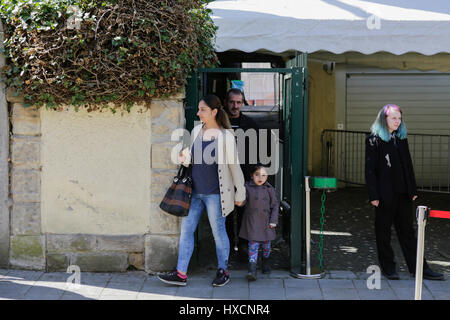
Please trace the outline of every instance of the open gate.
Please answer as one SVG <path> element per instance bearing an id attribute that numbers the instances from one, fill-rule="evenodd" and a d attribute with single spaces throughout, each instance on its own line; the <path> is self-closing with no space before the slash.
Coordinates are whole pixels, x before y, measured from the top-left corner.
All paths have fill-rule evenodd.
<path id="1" fill-rule="evenodd" d="M 279 112 L 280 120 L 280 156 L 282 160 L 277 174 L 281 181 L 279 193 L 281 198 L 290 205 L 290 268 L 292 272 L 301 273 L 304 246 L 305 195 L 304 188 L 304 177 L 307 173 L 307 127 L 308 115 L 307 88 L 308 71 L 306 65 L 306 54 L 298 56 L 287 63 L 288 67 L 284 68 L 201 68 L 189 76 L 186 91 L 186 100 L 185 109 L 186 129 L 190 131 L 194 126 L 194 122 L 199 120 L 196 114 L 198 110 L 198 103 L 202 96 L 208 93 L 207 88 L 208 75 L 215 73 L 232 73 L 236 74 L 245 72 L 252 73 L 275 73 L 279 74 L 280 83 L 282 96 L 280 100 Z M 201 236 L 197 235 L 196 248 L 197 254 Z M 198 255 L 194 254 L 193 259 L 198 261 Z"/>

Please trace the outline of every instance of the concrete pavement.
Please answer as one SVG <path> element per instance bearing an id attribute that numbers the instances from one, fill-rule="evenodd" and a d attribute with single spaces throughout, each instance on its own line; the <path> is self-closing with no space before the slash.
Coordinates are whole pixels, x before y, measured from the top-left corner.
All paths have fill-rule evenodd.
<path id="1" fill-rule="evenodd" d="M 367 279 L 370 275 L 366 273 L 355 273 L 348 271 L 328 271 L 323 279 L 298 279 L 291 277 L 287 271 L 274 270 L 269 276 L 258 273 L 258 280 L 250 283 L 245 278 L 246 270 L 230 270 L 230 283 L 223 287 L 212 287 L 211 283 L 215 274 L 214 270 L 202 273 L 189 274 L 187 287 L 171 286 L 163 283 L 154 276 L 141 271 L 122 273 L 102 273 L 80 272 L 80 285 L 76 284 L 75 274 L 60 272 L 45 273 L 40 271 L 12 270 L 0 269 L 0 300 L 17 300 L 161 300 L 222 299 L 245 300 L 414 300 L 415 279 L 404 273 L 400 273 L 401 280 L 392 281 L 381 276 L 380 289 L 367 289 Z M 433 281 L 423 280 L 422 300 L 450 300 L 450 274 L 445 274 L 445 281 Z"/>

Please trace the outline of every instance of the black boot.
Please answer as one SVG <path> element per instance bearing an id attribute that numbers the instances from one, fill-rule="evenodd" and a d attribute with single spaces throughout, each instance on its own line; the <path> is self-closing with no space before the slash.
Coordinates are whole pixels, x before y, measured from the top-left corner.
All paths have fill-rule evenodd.
<path id="1" fill-rule="evenodd" d="M 269 259 L 271 258 L 264 258 L 263 256 L 262 261 L 262 273 L 265 274 L 269 274 L 271 271 Z"/>
<path id="2" fill-rule="evenodd" d="M 249 262 L 248 266 L 248 270 L 247 279 L 250 281 L 255 281 L 257 278 L 257 264 L 254 262 Z"/>
<path id="3" fill-rule="evenodd" d="M 430 280 L 445 280 L 444 275 L 440 273 L 435 272 L 428 267 L 424 267 L 423 270 L 423 279 Z M 414 278 L 415 276 L 415 272 L 411 274 Z"/>

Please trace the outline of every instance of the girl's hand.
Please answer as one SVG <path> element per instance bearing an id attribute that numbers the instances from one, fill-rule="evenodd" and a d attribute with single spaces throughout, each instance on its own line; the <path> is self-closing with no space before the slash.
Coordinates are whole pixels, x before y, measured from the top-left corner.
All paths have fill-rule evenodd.
<path id="1" fill-rule="evenodd" d="M 414 201 L 419 197 L 416 195 L 414 195 L 412 199 L 412 201 Z"/>
<path id="2" fill-rule="evenodd" d="M 241 202 L 237 201 L 233 202 L 236 203 L 234 204 L 240 207 L 243 205 L 243 201 L 239 201 Z"/>
<path id="3" fill-rule="evenodd" d="M 380 206 L 379 205 L 379 200 L 374 200 L 370 202 L 372 203 L 371 204 L 376 207 Z"/>
<path id="4" fill-rule="evenodd" d="M 271 223 L 270 225 L 269 223 L 269 228 L 272 229 L 274 229 L 276 226 L 276 224 Z"/>

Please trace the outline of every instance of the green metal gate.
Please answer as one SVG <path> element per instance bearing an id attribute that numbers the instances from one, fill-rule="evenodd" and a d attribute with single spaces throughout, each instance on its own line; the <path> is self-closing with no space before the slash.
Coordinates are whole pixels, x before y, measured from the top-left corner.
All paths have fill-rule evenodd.
<path id="1" fill-rule="evenodd" d="M 186 104 L 185 109 L 186 129 L 190 131 L 194 126 L 194 122 L 199 120 L 196 114 L 198 110 L 198 103 L 203 95 L 204 83 L 204 75 L 208 73 L 236 73 L 249 72 L 254 73 L 263 72 L 278 73 L 282 76 L 283 94 L 282 118 L 283 124 L 281 134 L 283 153 L 283 161 L 281 167 L 283 178 L 283 191 L 282 198 L 290 204 L 291 208 L 290 239 L 290 271 L 297 273 L 301 272 L 304 247 L 305 192 L 304 191 L 304 176 L 306 175 L 307 161 L 307 80 L 306 53 L 302 61 L 297 57 L 288 63 L 289 68 L 202 68 L 189 76 L 186 91 Z"/>

